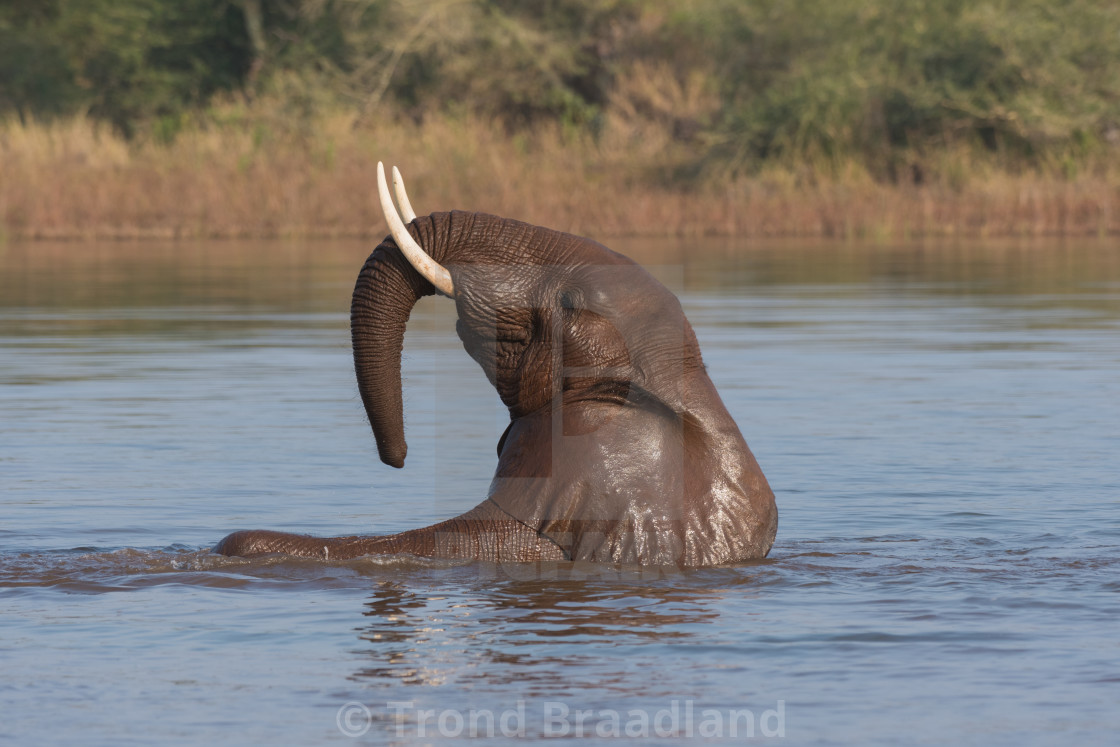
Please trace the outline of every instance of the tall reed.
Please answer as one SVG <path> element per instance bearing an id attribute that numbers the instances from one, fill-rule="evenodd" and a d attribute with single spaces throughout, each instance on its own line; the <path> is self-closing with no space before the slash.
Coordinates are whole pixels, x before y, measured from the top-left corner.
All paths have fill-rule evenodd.
<path id="1" fill-rule="evenodd" d="M 689 148 L 662 128 L 613 121 L 596 137 L 550 125 L 511 135 L 498 125 L 478 117 L 428 117 L 420 125 L 397 117 L 358 125 L 353 115 L 338 114 L 292 124 L 279 113 L 248 116 L 233 106 L 187 125 L 170 143 L 123 141 L 107 128 L 81 117 L 45 123 L 0 123 L 0 234 L 16 238 L 382 236 L 386 231 L 373 195 L 376 161 L 399 165 L 407 178 L 417 212 L 452 209 L 481 210 L 591 236 L 648 235 L 804 236 L 860 239 L 932 236 L 1120 235 L 1120 168 L 1106 163 L 1015 171 L 973 161 L 967 153 L 944 153 L 937 173 L 949 175 L 931 183 L 883 183 L 854 162 L 819 168 L 807 164 L 769 166 L 751 176 L 688 173 Z"/>

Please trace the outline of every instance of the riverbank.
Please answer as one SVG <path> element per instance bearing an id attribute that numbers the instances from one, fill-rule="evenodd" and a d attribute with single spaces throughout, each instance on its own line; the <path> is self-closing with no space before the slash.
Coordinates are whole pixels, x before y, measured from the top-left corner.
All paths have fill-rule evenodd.
<path id="1" fill-rule="evenodd" d="M 47 124 L 0 124 L 0 236 L 22 239 L 157 238 L 379 237 L 387 233 L 374 197 L 377 160 L 401 166 L 418 212 L 448 209 L 481 210 L 595 237 L 635 235 L 759 237 L 818 237 L 864 240 L 933 237 L 1120 236 L 1120 168 L 1101 163 L 1043 171 L 1003 169 L 965 153 L 940 156 L 932 179 L 917 171 L 903 183 L 877 182 L 855 163 L 839 168 L 773 166 L 750 176 L 687 175 L 690 145 L 656 128 L 609 128 L 596 139 L 550 127 L 512 136 L 483 119 L 428 119 L 424 124 L 384 123 L 356 127 L 352 118 L 340 116 L 316 121 L 313 127 L 293 125 L 279 117 L 253 120 L 217 117 L 179 131 L 170 143 L 125 141 L 84 117 Z"/>

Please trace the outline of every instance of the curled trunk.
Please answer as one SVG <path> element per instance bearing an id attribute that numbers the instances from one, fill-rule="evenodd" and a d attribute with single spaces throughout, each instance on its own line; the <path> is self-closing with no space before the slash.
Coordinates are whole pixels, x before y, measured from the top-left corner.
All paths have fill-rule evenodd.
<path id="1" fill-rule="evenodd" d="M 421 297 L 435 293 L 432 284 L 422 278 L 406 261 L 391 238 L 378 246 L 366 261 L 358 277 L 352 298 L 351 313 L 352 344 L 359 391 L 376 438 L 380 459 L 386 464 L 399 468 L 403 466 L 407 449 L 403 429 L 403 411 L 401 377 L 401 356 L 406 323 L 417 300 Z"/>
<path id="2" fill-rule="evenodd" d="M 435 287 L 412 267 L 392 238 L 388 236 L 368 257 L 357 279 L 351 303 L 351 323 L 352 345 L 359 391 L 377 442 L 379 456 L 384 463 L 399 468 L 403 466 L 407 449 L 403 429 L 403 409 L 401 379 L 401 356 L 406 323 L 416 302 L 422 297 L 436 293 Z M 443 261 L 449 246 L 456 246 L 457 237 L 478 227 L 473 215 L 461 213 L 437 213 L 417 218 L 407 226 L 409 233 L 435 262 Z"/>

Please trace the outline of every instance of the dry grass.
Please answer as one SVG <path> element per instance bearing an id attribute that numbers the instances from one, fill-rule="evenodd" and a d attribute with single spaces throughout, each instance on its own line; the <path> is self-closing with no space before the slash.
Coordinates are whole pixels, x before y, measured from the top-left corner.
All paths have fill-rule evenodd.
<path id="1" fill-rule="evenodd" d="M 482 120 L 431 119 L 419 127 L 397 121 L 356 128 L 352 117 L 339 115 L 298 130 L 281 113 L 247 115 L 230 106 L 180 132 L 172 144 L 128 144 L 84 118 L 45 124 L 0 123 L 0 235 L 22 238 L 261 237 L 286 236 L 382 236 L 386 231 L 373 197 L 376 160 L 401 166 L 419 212 L 454 208 L 486 211 L 591 236 L 650 235 L 790 236 L 893 239 L 922 236 L 1099 236 L 1120 234 L 1120 169 L 1100 168 L 1067 178 L 971 169 L 948 184 L 893 186 L 877 182 L 855 166 L 826 179 L 807 170 L 776 168 L 751 178 L 712 178 L 692 184 L 669 178 L 675 166 L 695 155 L 669 134 L 674 124 L 639 118 L 614 124 L 597 142 L 553 128 L 513 136 Z M 675 96 L 703 109 L 703 91 L 689 89 L 686 84 Z"/>

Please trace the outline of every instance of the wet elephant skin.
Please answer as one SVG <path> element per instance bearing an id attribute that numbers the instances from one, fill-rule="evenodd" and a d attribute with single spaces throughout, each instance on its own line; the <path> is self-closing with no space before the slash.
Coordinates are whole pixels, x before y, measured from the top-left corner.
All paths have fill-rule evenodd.
<path id="1" fill-rule="evenodd" d="M 434 525 L 389 536 L 320 538 L 259 530 L 235 532 L 222 540 L 214 550 L 227 555 L 278 553 L 334 559 L 371 554 L 406 553 L 423 557 L 512 562 L 547 560 L 597 561 L 655 566 L 697 567 L 765 557 L 774 542 L 778 516 L 772 491 L 705 370 L 697 340 L 674 294 L 634 262 L 588 239 L 485 214 L 452 212 L 418 217 L 406 226 L 408 233 L 453 279 L 458 335 L 510 411 L 510 423 L 498 446 L 498 464 L 487 496 L 467 513 Z M 436 288 L 408 263 L 390 236 L 372 252 L 360 272 L 352 298 L 351 330 L 358 385 L 383 463 L 402 468 L 406 457 L 400 370 L 405 324 L 416 301 Z"/>

